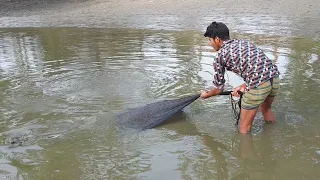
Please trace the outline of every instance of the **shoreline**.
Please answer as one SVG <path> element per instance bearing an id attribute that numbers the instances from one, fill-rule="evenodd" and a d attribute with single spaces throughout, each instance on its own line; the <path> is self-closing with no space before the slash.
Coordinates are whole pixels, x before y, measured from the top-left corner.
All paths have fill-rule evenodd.
<path id="1" fill-rule="evenodd" d="M 252 0 L 241 1 L 235 0 L 220 0 L 211 6 L 212 1 L 208 0 L 180 0 L 176 1 L 162 0 L 128 0 L 119 2 L 114 0 L 96 0 L 92 1 L 82 0 L 70 0 L 64 1 L 60 0 L 52 2 L 49 0 L 40 1 L 36 0 L 25 1 L 21 2 L 17 0 L 7 0 L 1 2 L 1 6 L 6 7 L 0 10 L 0 27 L 90 27 L 113 28 L 163 29 L 166 30 L 202 30 L 213 21 L 221 21 L 227 24 L 232 32 L 247 33 L 278 35 L 298 37 L 303 36 L 313 37 L 320 40 L 320 4 L 313 0 L 307 0 L 303 1 L 295 0 L 290 0 L 291 4 L 284 0 L 280 0 L 276 1 L 272 0 L 266 1 L 260 0 L 256 1 Z"/>

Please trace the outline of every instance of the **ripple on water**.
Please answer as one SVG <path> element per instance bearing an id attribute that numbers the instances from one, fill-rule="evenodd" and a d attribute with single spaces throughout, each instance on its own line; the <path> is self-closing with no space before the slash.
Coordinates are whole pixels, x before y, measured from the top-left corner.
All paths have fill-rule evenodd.
<path id="1" fill-rule="evenodd" d="M 56 28 L 21 29 L 0 36 L 0 70 L 2 76 L 0 90 L 6 93 L 0 94 L 1 106 L 0 127 L 2 131 L 20 128 L 31 124 L 45 127 L 31 130 L 32 134 L 37 137 L 34 144 L 12 148 L 0 147 L 1 154 L 9 161 L 0 164 L 10 164 L 12 159 L 21 159 L 21 164 L 33 165 L 34 169 L 17 165 L 24 172 L 48 172 L 55 172 L 57 176 L 64 171 L 69 172 L 79 170 L 76 174 L 84 179 L 107 179 L 118 178 L 129 179 L 166 177 L 173 179 L 184 177 L 195 178 L 209 176 L 213 179 L 227 179 L 233 174 L 244 172 L 243 167 L 249 164 L 241 164 L 240 159 L 230 152 L 233 147 L 233 135 L 236 131 L 228 97 L 221 96 L 206 100 L 197 100 L 185 110 L 187 118 L 180 117 L 181 121 L 143 132 L 139 135 L 134 133 L 122 135 L 118 132 L 113 114 L 129 107 L 135 107 L 162 99 L 175 98 L 198 92 L 205 87 L 209 89 L 212 85 L 212 68 L 213 56 L 207 41 L 201 33 L 193 31 L 154 31 L 126 29 L 106 29 Z M 319 155 L 318 149 L 308 149 L 310 144 L 317 148 L 316 141 L 312 140 L 318 129 L 318 105 L 316 92 L 305 91 L 309 89 L 317 89 L 317 69 L 318 64 L 317 49 L 312 50 L 300 48 L 297 43 L 285 38 L 257 36 L 253 34 L 233 34 L 248 39 L 258 44 L 278 66 L 282 75 L 282 89 L 274 108 L 278 121 L 276 128 L 270 139 L 260 141 L 271 146 L 255 146 L 258 152 L 262 152 L 268 147 L 271 153 L 270 157 L 275 157 L 279 166 L 287 168 L 287 172 L 296 175 L 292 170 L 290 162 L 296 162 L 295 158 L 300 157 L 299 164 L 301 168 L 315 170 L 306 159 L 314 158 L 315 151 Z M 254 144 L 264 132 L 261 115 L 254 127 Z M 229 90 L 242 82 L 234 75 L 228 74 L 227 82 Z M 253 24 L 260 24 L 253 17 L 237 18 L 240 22 L 249 21 Z M 267 17 L 261 17 L 269 23 L 274 23 Z M 312 72 L 309 76 L 305 76 L 304 72 Z M 61 175 L 61 180 L 70 177 Z M 193 122 L 187 126 L 183 122 Z M 204 138 L 202 134 L 211 134 Z M 12 171 L 13 177 L 17 171 Z M 240 25 L 244 28 L 253 28 Z"/>

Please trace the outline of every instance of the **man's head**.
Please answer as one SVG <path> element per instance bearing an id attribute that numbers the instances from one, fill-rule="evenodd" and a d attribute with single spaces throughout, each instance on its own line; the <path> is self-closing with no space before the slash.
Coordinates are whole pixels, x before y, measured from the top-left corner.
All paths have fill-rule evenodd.
<path id="1" fill-rule="evenodd" d="M 205 32 L 204 36 L 209 38 L 210 44 L 217 52 L 221 47 L 223 43 L 223 41 L 231 39 L 230 38 L 229 34 L 229 30 L 228 28 L 224 23 L 218 22 L 212 22 L 207 28 L 206 32 Z"/>

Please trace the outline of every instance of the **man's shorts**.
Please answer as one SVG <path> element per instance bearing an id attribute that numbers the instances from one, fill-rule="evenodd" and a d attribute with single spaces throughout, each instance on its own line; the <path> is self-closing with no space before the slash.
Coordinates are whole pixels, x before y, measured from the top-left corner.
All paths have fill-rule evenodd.
<path id="1" fill-rule="evenodd" d="M 255 109 L 255 108 L 259 107 L 260 104 L 264 102 L 267 97 L 275 97 L 278 93 L 280 86 L 280 80 L 279 76 L 276 76 L 266 82 L 262 83 L 262 84 L 255 88 L 250 90 L 244 94 L 241 103 L 241 107 L 247 110 Z"/>

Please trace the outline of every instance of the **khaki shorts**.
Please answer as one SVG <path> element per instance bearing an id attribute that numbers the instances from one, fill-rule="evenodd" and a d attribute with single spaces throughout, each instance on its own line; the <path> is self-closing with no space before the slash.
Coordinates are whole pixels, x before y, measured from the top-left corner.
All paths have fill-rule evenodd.
<path id="1" fill-rule="evenodd" d="M 260 104 L 264 102 L 264 100 L 268 97 L 275 97 L 278 93 L 280 86 L 280 80 L 279 76 L 277 76 L 272 79 L 268 81 L 263 83 L 257 87 L 253 89 L 250 90 L 244 94 L 241 103 L 241 107 L 247 110 L 255 109 L 255 108 L 259 107 Z"/>

